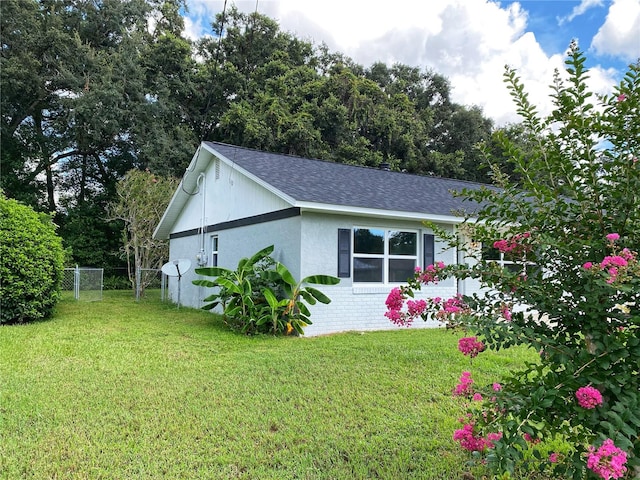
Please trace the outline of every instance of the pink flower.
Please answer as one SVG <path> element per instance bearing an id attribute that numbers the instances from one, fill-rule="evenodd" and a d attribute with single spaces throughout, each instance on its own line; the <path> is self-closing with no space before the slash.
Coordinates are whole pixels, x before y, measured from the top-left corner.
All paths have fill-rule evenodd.
<path id="1" fill-rule="evenodd" d="M 497 392 L 502 390 L 502 387 L 500 383 L 493 383 L 492 387 L 494 391 L 496 391 Z"/>
<path id="2" fill-rule="evenodd" d="M 483 400 L 483 396 L 479 393 L 475 393 L 472 398 L 473 401 L 481 401 Z"/>
<path id="3" fill-rule="evenodd" d="M 583 264 L 583 268 L 586 270 L 590 270 L 593 266 L 593 263 L 591 262 L 586 262 Z"/>
<path id="4" fill-rule="evenodd" d="M 617 255 L 613 255 L 615 256 L 608 256 L 604 257 L 604 258 L 600 264 L 601 268 L 605 268 L 610 265 L 616 266 L 619 267 L 627 266 L 628 262 L 627 261 L 624 257 Z"/>
<path id="5" fill-rule="evenodd" d="M 549 462 L 552 463 L 557 463 L 559 459 L 559 457 L 558 453 L 554 452 L 549 455 Z"/>
<path id="6" fill-rule="evenodd" d="M 426 309 L 427 305 L 426 301 L 421 299 L 415 301 L 411 300 L 407 301 L 407 306 L 408 312 L 410 316 L 417 316 L 422 314 Z"/>
<path id="7" fill-rule="evenodd" d="M 477 340 L 477 337 L 464 337 L 459 340 L 458 344 L 458 348 L 465 356 L 469 356 L 472 358 L 476 357 L 477 355 L 485 349 L 485 345 L 480 341 Z"/>
<path id="8" fill-rule="evenodd" d="M 606 480 L 622 478 L 628 469 L 624 466 L 627 460 L 626 452 L 616 447 L 611 439 L 607 439 L 603 443 L 601 447 L 596 451 L 593 446 L 589 447 L 589 453 L 587 461 L 587 467 L 599 476 Z"/>
<path id="9" fill-rule="evenodd" d="M 532 437 L 530 434 L 524 432 L 523 437 L 528 443 L 535 444 L 537 444 L 541 442 L 541 439 Z"/>
<path id="10" fill-rule="evenodd" d="M 508 323 L 512 321 L 512 315 L 511 311 L 508 306 L 504 305 L 501 310 L 502 315 Z"/>
<path id="11" fill-rule="evenodd" d="M 403 306 L 404 297 L 399 287 L 397 287 L 392 289 L 388 296 L 386 300 L 386 305 L 389 310 L 401 310 Z"/>
<path id="12" fill-rule="evenodd" d="M 618 94 L 617 100 L 618 102 L 622 102 L 623 101 L 627 98 L 626 94 L 622 93 L 619 96 Z"/>
<path id="13" fill-rule="evenodd" d="M 609 242 L 614 242 L 618 240 L 620 237 L 618 233 L 611 233 L 607 235 L 606 236 L 607 240 L 611 241 Z"/>
<path id="14" fill-rule="evenodd" d="M 463 425 L 463 429 L 459 429 L 454 432 L 453 439 L 459 442 L 462 448 L 471 452 L 476 451 L 480 452 L 494 447 L 494 442 L 502 438 L 502 433 L 490 433 L 485 437 L 480 436 L 476 431 L 473 423 L 468 423 Z"/>
<path id="15" fill-rule="evenodd" d="M 599 405 L 601 405 L 603 401 L 601 394 L 596 388 L 589 386 L 579 388 L 576 392 L 575 395 L 580 406 L 586 409 L 592 409 Z"/>
<path id="16" fill-rule="evenodd" d="M 462 313 L 470 308 L 464 303 L 461 295 L 459 294 L 455 297 L 453 297 L 446 300 L 441 304 L 441 310 L 434 315 L 441 321 L 446 321 L 450 317 L 458 313 Z"/>
<path id="17" fill-rule="evenodd" d="M 442 270 L 447 266 L 442 262 L 440 261 L 435 264 L 428 265 L 423 272 L 416 268 L 415 272 L 419 281 L 425 284 L 432 283 L 438 283 L 439 279 L 438 275 L 440 274 Z"/>
<path id="18" fill-rule="evenodd" d="M 458 385 L 454 388 L 453 393 L 454 396 L 464 396 L 468 397 L 472 395 L 473 391 L 473 380 L 471 377 L 471 373 L 467 371 L 463 371 L 461 377 L 460 377 Z"/>
<path id="19" fill-rule="evenodd" d="M 523 232 L 525 233 L 515 235 L 509 239 L 502 239 L 494 242 L 493 247 L 503 253 L 508 253 L 512 252 L 516 254 L 521 254 L 531 249 L 530 245 L 525 245 L 522 241 L 527 239 L 531 236 L 530 232 Z"/>

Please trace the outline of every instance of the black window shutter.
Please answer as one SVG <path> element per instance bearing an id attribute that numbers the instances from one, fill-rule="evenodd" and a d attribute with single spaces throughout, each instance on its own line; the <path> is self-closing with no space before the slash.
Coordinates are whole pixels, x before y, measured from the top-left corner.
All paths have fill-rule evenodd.
<path id="1" fill-rule="evenodd" d="M 424 268 L 435 263 L 435 249 L 434 234 L 423 234 L 423 263 L 424 261 L 423 268 Z"/>
<path id="2" fill-rule="evenodd" d="M 350 277 L 351 237 L 351 229 L 338 229 L 338 278 L 346 278 Z"/>

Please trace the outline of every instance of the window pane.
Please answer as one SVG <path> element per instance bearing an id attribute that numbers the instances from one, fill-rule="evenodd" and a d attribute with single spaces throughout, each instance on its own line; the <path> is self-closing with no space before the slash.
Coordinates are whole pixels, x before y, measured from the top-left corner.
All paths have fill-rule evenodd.
<path id="1" fill-rule="evenodd" d="M 354 231 L 354 253 L 377 254 L 384 254 L 384 231 L 379 229 L 366 229 L 356 228 Z"/>
<path id="2" fill-rule="evenodd" d="M 383 258 L 362 258 L 354 257 L 354 269 L 353 273 L 354 277 L 354 282 L 372 282 L 383 283 Z"/>
<path id="3" fill-rule="evenodd" d="M 389 253 L 392 255 L 406 255 L 417 256 L 417 234 L 414 232 L 390 231 L 389 234 Z"/>
<path id="4" fill-rule="evenodd" d="M 393 283 L 400 282 L 406 282 L 408 279 L 413 277 L 416 265 L 415 259 L 389 259 L 389 282 Z"/>
<path id="5" fill-rule="evenodd" d="M 510 263 L 505 263 L 504 268 L 512 272 L 513 273 L 520 274 L 525 273 L 525 269 L 523 265 L 522 264 Z"/>
<path id="6" fill-rule="evenodd" d="M 433 234 L 424 234 L 423 237 L 424 254 L 423 257 L 423 268 L 428 268 L 426 267 L 435 263 L 435 238 Z"/>
<path id="7" fill-rule="evenodd" d="M 500 252 L 499 250 L 490 245 L 487 245 L 483 244 L 482 247 L 482 259 L 485 260 L 499 260 L 501 259 Z"/>

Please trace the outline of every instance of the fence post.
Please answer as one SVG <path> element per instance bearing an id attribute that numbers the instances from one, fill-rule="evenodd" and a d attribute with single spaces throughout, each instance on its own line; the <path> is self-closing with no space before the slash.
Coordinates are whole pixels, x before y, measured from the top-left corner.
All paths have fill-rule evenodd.
<path id="1" fill-rule="evenodd" d="M 80 284 L 80 270 L 78 265 L 76 264 L 74 272 L 74 296 L 75 300 L 79 300 Z"/>

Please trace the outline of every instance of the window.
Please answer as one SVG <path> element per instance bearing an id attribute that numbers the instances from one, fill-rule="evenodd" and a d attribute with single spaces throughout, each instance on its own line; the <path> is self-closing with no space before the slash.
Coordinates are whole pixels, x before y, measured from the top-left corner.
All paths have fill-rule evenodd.
<path id="1" fill-rule="evenodd" d="M 535 264 L 526 261 L 526 257 L 519 257 L 513 254 L 508 253 L 504 253 L 492 246 L 482 244 L 482 259 L 486 261 L 494 261 L 504 268 L 516 274 L 520 273 L 527 274 Z"/>
<path id="2" fill-rule="evenodd" d="M 353 282 L 372 283 L 399 283 L 406 282 L 408 278 L 412 277 L 418 261 L 418 237 L 417 232 L 394 230 L 389 230 L 378 228 L 353 228 Z"/>
<path id="3" fill-rule="evenodd" d="M 212 235 L 211 238 L 211 266 L 218 266 L 218 235 Z"/>

